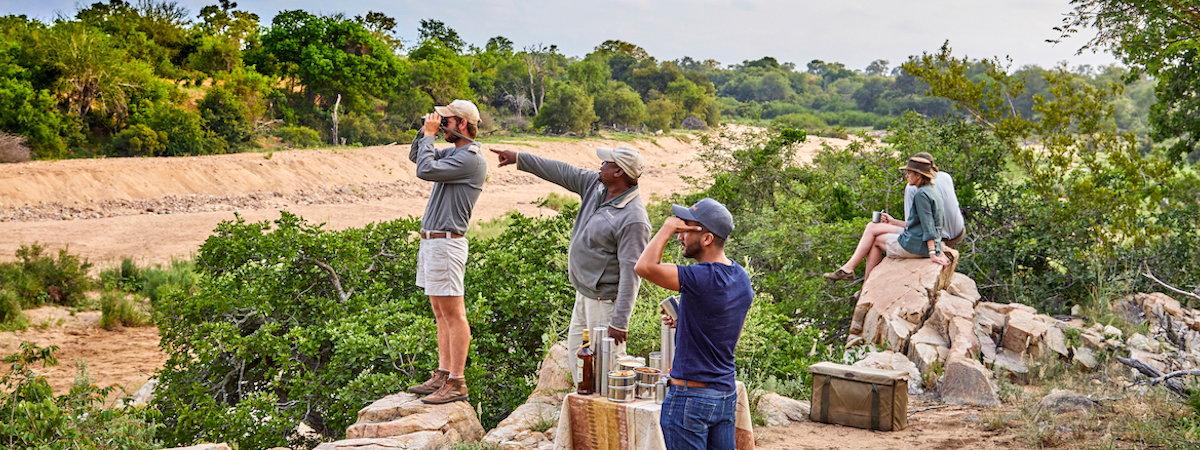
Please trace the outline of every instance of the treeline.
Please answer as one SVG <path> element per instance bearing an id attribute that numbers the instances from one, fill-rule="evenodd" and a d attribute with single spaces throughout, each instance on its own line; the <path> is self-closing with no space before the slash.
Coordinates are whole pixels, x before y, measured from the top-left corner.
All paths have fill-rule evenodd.
<path id="1" fill-rule="evenodd" d="M 465 42 L 457 32 L 437 20 L 421 20 L 417 42 L 404 42 L 397 37 L 396 20 L 382 13 L 319 16 L 300 10 L 281 11 L 264 27 L 260 18 L 227 0 L 202 8 L 196 16 L 174 2 L 112 0 L 83 7 L 73 15 L 47 23 L 22 16 L 0 16 L 0 131 L 22 136 L 35 158 L 193 155 L 232 152 L 258 147 L 306 147 L 327 144 L 372 145 L 410 140 L 416 120 L 434 106 L 458 98 L 472 99 L 482 107 L 484 133 L 515 132 L 585 135 L 603 129 L 650 132 L 682 127 L 702 128 L 733 120 L 843 134 L 847 128 L 882 128 L 908 110 L 932 117 L 961 114 L 946 100 L 926 95 L 929 87 L 917 78 L 879 59 L 860 71 L 835 62 L 812 61 L 802 69 L 769 57 L 728 66 L 711 59 L 660 61 L 635 44 L 609 39 L 582 57 L 564 55 L 555 45 L 520 48 L 503 36 L 492 37 L 481 47 Z M 1153 103 L 1152 83 L 1117 67 L 1081 68 L 1072 72 L 1087 83 L 1134 80 L 1126 95 L 1118 97 L 1121 127 L 1144 131 L 1149 105 Z M 1031 118 L 1034 96 L 1049 95 L 1042 68 L 1031 66 L 1014 71 L 1027 87 L 1011 106 Z M 982 76 L 982 68 L 972 68 L 970 74 Z"/>

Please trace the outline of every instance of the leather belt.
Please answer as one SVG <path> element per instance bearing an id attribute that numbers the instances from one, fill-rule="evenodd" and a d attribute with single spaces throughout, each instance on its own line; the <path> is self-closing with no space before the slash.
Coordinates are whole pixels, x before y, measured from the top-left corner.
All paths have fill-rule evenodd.
<path id="1" fill-rule="evenodd" d="M 690 388 L 707 388 L 708 384 L 706 383 L 672 378 L 669 379 L 669 384 L 675 386 L 680 386 Z"/>
<path id="2" fill-rule="evenodd" d="M 437 231 L 421 231 L 420 234 L 423 239 L 431 239 L 454 238 L 463 238 L 464 235 L 456 233 L 451 232 Z"/>

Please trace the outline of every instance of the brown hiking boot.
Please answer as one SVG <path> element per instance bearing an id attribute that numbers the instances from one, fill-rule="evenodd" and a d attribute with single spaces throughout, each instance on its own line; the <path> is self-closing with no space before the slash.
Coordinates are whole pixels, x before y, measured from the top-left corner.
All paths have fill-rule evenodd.
<path id="1" fill-rule="evenodd" d="M 848 272 L 840 268 L 834 272 L 830 272 L 823 275 L 826 280 L 830 281 L 834 281 L 851 280 L 855 278 L 853 272 Z"/>
<path id="2" fill-rule="evenodd" d="M 408 392 L 421 395 L 428 395 L 434 393 L 444 385 L 449 376 L 449 371 L 439 370 L 432 371 L 430 378 L 422 384 L 408 388 Z"/>
<path id="3" fill-rule="evenodd" d="M 421 401 L 427 404 L 443 404 L 461 401 L 467 401 L 469 393 L 465 382 L 465 378 L 449 378 L 442 387 L 432 394 L 421 399 Z"/>

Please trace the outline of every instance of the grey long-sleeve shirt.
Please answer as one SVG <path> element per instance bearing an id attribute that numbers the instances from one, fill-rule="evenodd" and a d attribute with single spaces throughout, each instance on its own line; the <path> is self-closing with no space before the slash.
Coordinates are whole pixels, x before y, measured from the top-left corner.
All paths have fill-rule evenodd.
<path id="1" fill-rule="evenodd" d="M 480 195 L 486 176 L 487 163 L 478 144 L 474 144 L 441 150 L 434 148 L 435 136 L 419 136 L 412 144 L 408 158 L 416 164 L 416 174 L 418 178 L 434 183 L 421 223 L 423 229 L 430 231 L 446 231 L 462 234 L 466 233 L 474 206 Z"/>
<path id="2" fill-rule="evenodd" d="M 568 164 L 519 152 L 516 167 L 567 189 L 581 196 L 581 206 L 575 221 L 569 248 L 568 270 L 571 283 L 579 293 L 590 298 L 615 301 L 610 325 L 625 330 L 640 286 L 640 279 L 633 268 L 650 239 L 650 223 L 636 186 L 609 201 L 605 201 L 608 191 L 600 181 L 598 172 L 575 167 Z"/>

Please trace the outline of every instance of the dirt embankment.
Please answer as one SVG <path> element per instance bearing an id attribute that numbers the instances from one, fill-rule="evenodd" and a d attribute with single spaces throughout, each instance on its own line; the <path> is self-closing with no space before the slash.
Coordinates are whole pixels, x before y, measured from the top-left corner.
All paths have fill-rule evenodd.
<path id="1" fill-rule="evenodd" d="M 177 257 L 189 257 L 220 221 L 232 219 L 235 213 L 254 221 L 278 218 L 278 210 L 287 210 L 337 229 L 422 214 L 430 184 L 416 178 L 406 145 L 168 158 L 119 158 L 33 162 L 0 166 L 0 260 L 10 259 L 18 246 L 36 241 L 54 247 L 67 247 L 103 267 L 128 256 L 142 263 L 164 262 Z M 633 142 L 598 140 L 561 141 L 535 140 L 524 143 L 485 144 L 485 148 L 531 152 L 584 167 L 597 167 L 594 147 L 623 145 L 637 148 L 647 160 L 641 187 L 646 196 L 667 195 L 689 189 L 686 177 L 704 174 L 703 166 L 697 159 L 700 143 L 692 138 L 665 136 Z M 514 210 L 529 214 L 547 213 L 536 208 L 536 200 L 551 192 L 567 191 L 510 167 L 498 168 L 494 156 L 488 151 L 489 179 L 474 214 L 475 221 L 490 219 Z M 811 138 L 800 151 L 800 159 L 808 159 L 826 142 L 843 146 L 845 141 Z"/>

